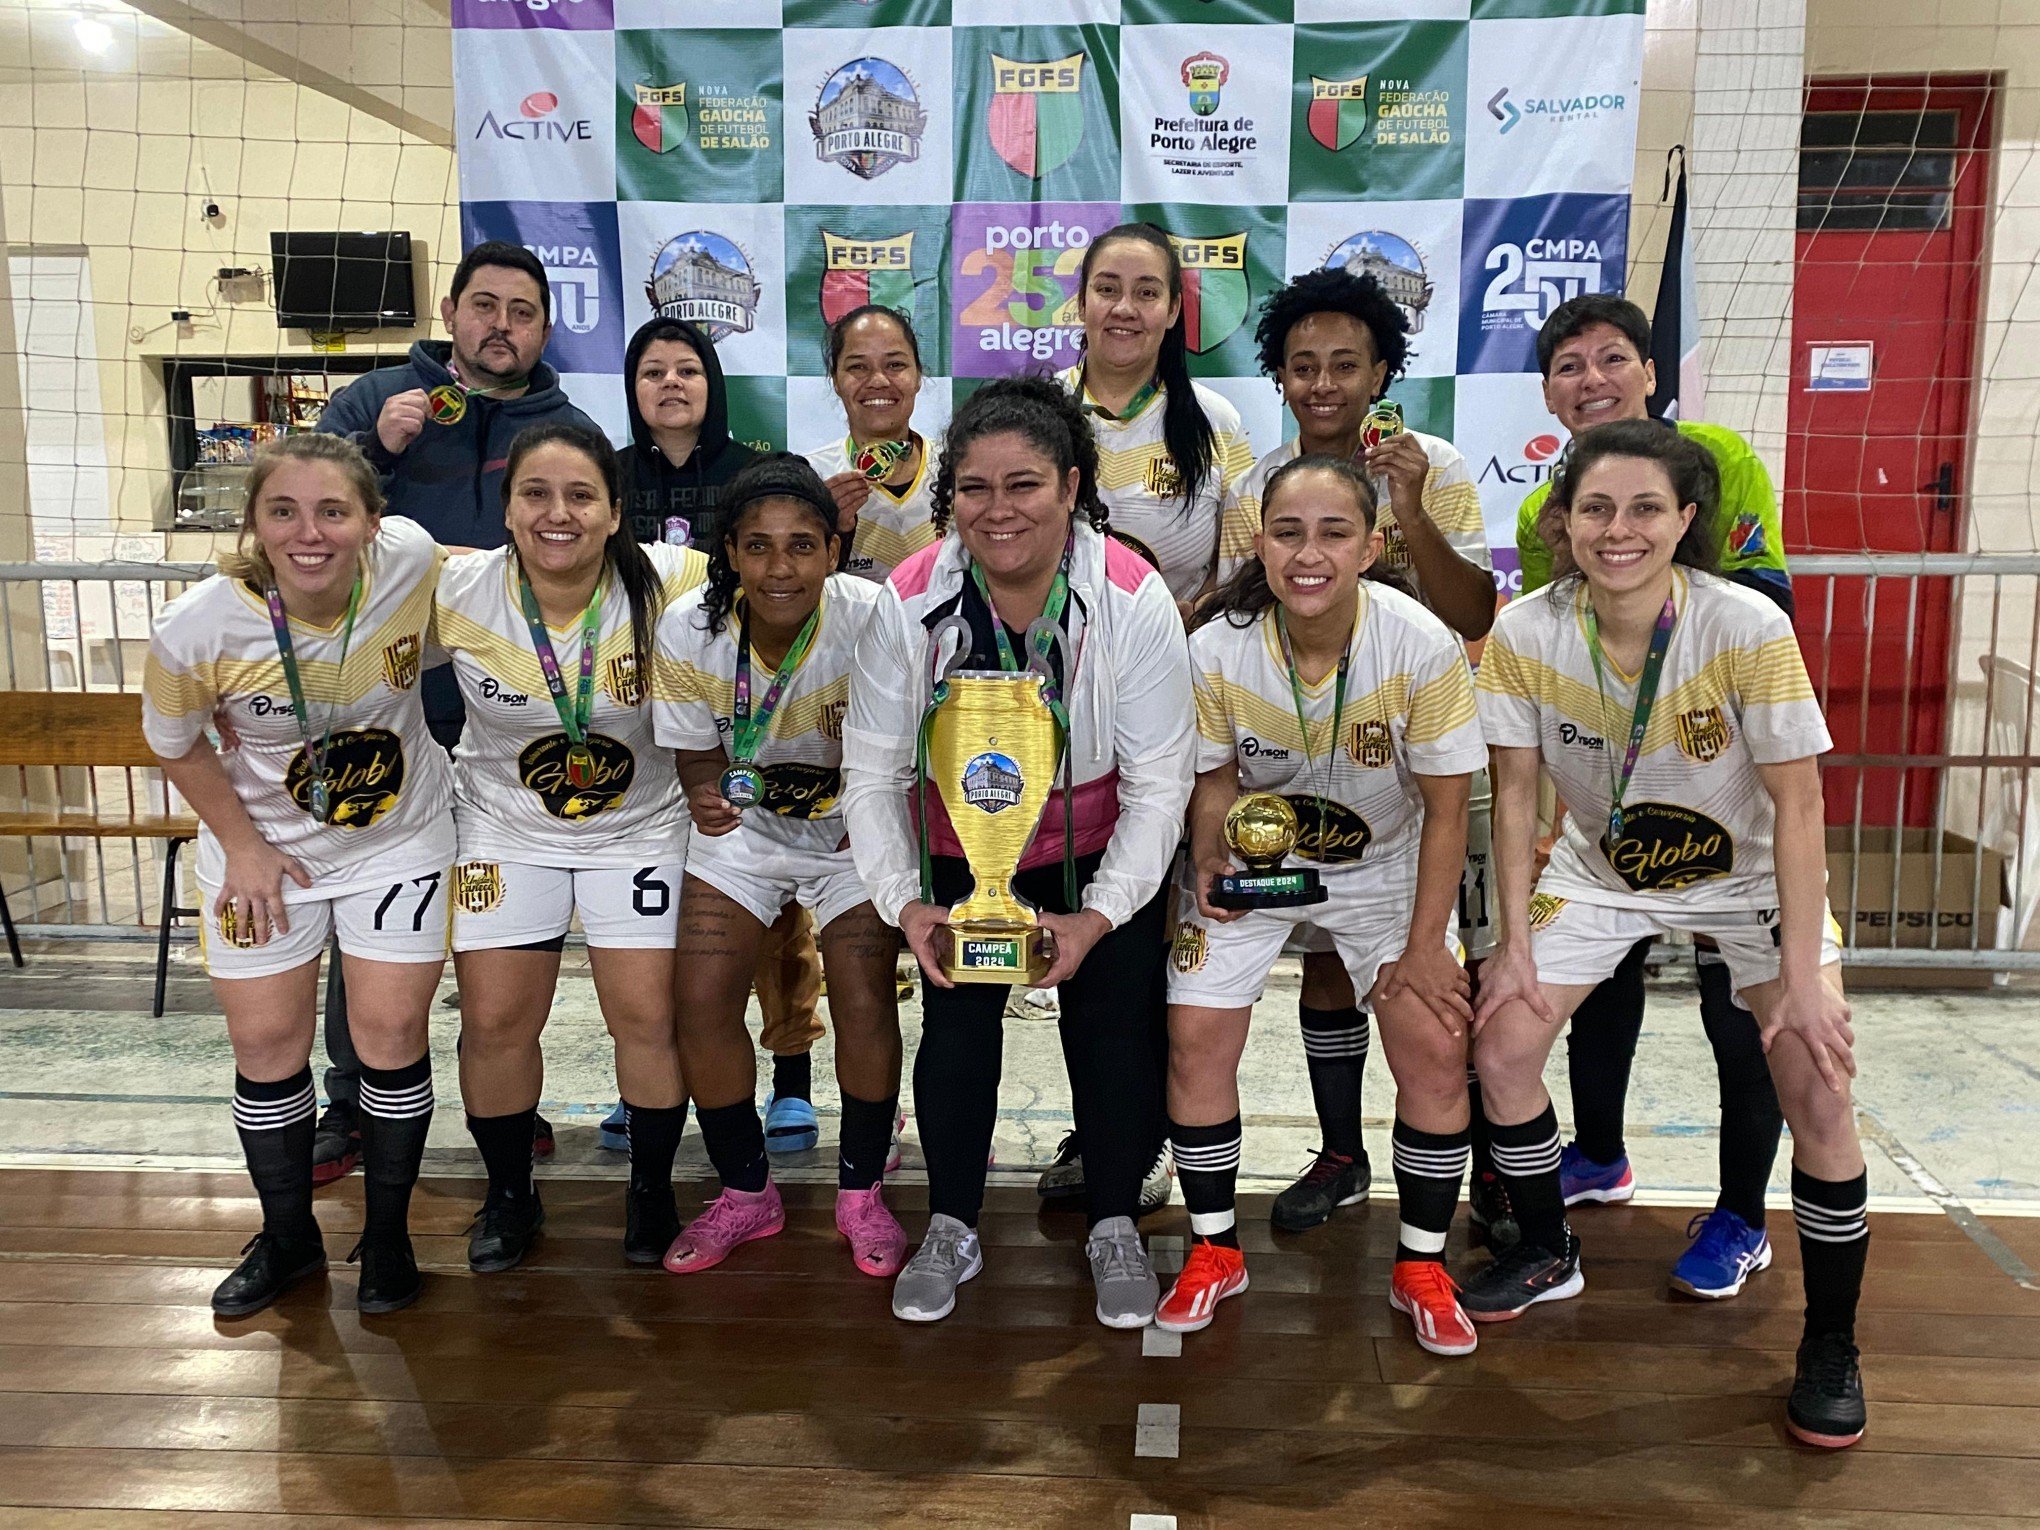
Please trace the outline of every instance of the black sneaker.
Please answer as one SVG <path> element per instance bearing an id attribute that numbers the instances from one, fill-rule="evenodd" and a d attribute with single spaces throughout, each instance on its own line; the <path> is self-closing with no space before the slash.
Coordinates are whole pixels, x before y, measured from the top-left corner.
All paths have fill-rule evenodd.
<path id="1" fill-rule="evenodd" d="M 489 1195 L 478 1214 L 469 1238 L 468 1263 L 471 1271 L 477 1273 L 496 1273 L 512 1269 L 524 1259 L 545 1219 L 542 1202 L 534 1187 L 532 1195 L 511 1200 Z"/>
<path id="2" fill-rule="evenodd" d="M 1476 1322 L 1506 1321 L 1517 1317 L 1534 1304 L 1574 1297 L 1584 1290 L 1579 1241 L 1567 1232 L 1567 1252 L 1561 1257 L 1538 1245 L 1518 1242 L 1462 1285 L 1460 1299 L 1463 1310 Z"/>
<path id="3" fill-rule="evenodd" d="M 628 1187 L 626 1195 L 626 1224 L 624 1250 L 626 1260 L 635 1265 L 658 1265 L 679 1234 L 681 1226 L 672 1186 Z"/>
<path id="4" fill-rule="evenodd" d="M 350 1173 L 360 1161 L 361 1137 L 355 1106 L 335 1099 L 327 1107 L 316 1126 L 313 1147 L 313 1181 L 315 1186 L 327 1184 Z"/>
<path id="5" fill-rule="evenodd" d="M 1366 1202 L 1371 1186 L 1371 1167 L 1364 1151 L 1357 1159 L 1320 1149 L 1302 1176 L 1276 1197 L 1271 1210 L 1271 1224 L 1278 1230 L 1295 1233 L 1309 1230 L 1325 1223 L 1337 1207 Z"/>
<path id="6" fill-rule="evenodd" d="M 1500 1176 L 1491 1171 L 1474 1174 L 1469 1187 L 1469 1243 L 1484 1246 L 1497 1255 L 1515 1246 L 1520 1240 L 1520 1228 L 1515 1218 L 1506 1187 Z"/>
<path id="7" fill-rule="evenodd" d="M 349 1263 L 359 1261 L 361 1268 L 357 1298 L 358 1311 L 366 1316 L 388 1313 L 410 1306 L 422 1292 L 422 1278 L 418 1269 L 409 1237 L 401 1235 L 394 1239 L 371 1241 L 364 1236 L 349 1255 Z"/>
<path id="8" fill-rule="evenodd" d="M 541 1115 L 534 1114 L 534 1130 L 533 1153 L 534 1160 L 550 1159 L 557 1149 L 554 1129 L 549 1121 Z"/>
<path id="9" fill-rule="evenodd" d="M 327 1269 L 327 1253 L 316 1233 L 302 1240 L 286 1240 L 265 1230 L 257 1234 L 242 1248 L 243 1261 L 214 1291 L 210 1302 L 216 1315 L 226 1318 L 243 1318 L 269 1306 L 295 1282 Z"/>
<path id="10" fill-rule="evenodd" d="M 1858 1443 L 1866 1429 L 1866 1415 L 1857 1348 L 1845 1335 L 1829 1333 L 1804 1340 L 1798 1349 L 1795 1381 L 1788 1399 L 1787 1428 L 1803 1444 L 1837 1450 Z"/>
<path id="11" fill-rule="evenodd" d="M 1037 1183 L 1037 1193 L 1043 1200 L 1062 1200 L 1078 1198 L 1085 1194 L 1085 1179 L 1077 1133 L 1073 1130 L 1066 1133 L 1061 1140 L 1052 1163 L 1042 1174 Z"/>

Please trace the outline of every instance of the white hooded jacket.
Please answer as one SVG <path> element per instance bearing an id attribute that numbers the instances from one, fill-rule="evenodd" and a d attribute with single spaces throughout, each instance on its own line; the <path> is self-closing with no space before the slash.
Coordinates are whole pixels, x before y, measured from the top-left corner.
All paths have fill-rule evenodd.
<path id="1" fill-rule="evenodd" d="M 1135 553 L 1079 522 L 1071 555 L 1066 690 L 1071 720 L 1071 775 L 1079 854 L 1103 846 L 1103 861 L 1082 895 L 1082 905 L 1118 927 L 1155 896 L 1178 846 L 1194 774 L 1194 718 L 1187 642 L 1177 607 L 1162 576 Z M 930 626 L 957 607 L 968 575 L 969 557 L 953 531 L 894 570 L 856 651 L 843 738 L 844 807 L 854 859 L 880 917 L 897 926 L 902 907 L 921 896 L 913 795 L 917 730 L 933 684 Z M 1061 855 L 1061 803 L 1052 796 L 1023 866 L 1042 863 L 1047 839 Z"/>

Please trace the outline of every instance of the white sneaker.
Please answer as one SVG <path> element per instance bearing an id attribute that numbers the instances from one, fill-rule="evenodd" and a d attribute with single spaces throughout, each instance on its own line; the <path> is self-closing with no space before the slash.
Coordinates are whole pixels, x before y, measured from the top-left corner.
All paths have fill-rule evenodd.
<path id="1" fill-rule="evenodd" d="M 892 1304 L 895 1317 L 912 1322 L 936 1322 L 948 1316 L 954 1309 L 957 1286 L 975 1277 L 983 1267 L 978 1231 L 943 1213 L 932 1216 L 923 1244 L 896 1278 Z"/>

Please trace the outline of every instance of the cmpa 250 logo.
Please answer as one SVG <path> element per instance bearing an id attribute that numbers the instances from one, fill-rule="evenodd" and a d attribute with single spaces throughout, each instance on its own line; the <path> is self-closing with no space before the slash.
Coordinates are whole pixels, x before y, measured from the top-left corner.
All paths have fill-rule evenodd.
<path id="1" fill-rule="evenodd" d="M 1489 251 L 1483 265 L 1492 275 L 1481 298 L 1484 320 L 1490 327 L 1519 314 L 1522 323 L 1533 330 L 1542 324 L 1560 304 L 1578 296 L 1602 291 L 1604 261 L 1600 241 L 1592 238 L 1538 235 L 1522 242 L 1497 243 Z"/>
<path id="2" fill-rule="evenodd" d="M 918 161 L 929 118 L 905 72 L 887 60 L 867 55 L 841 65 L 825 81 L 809 120 L 818 160 L 839 165 L 862 180 L 872 180 L 898 164 Z"/>
<path id="3" fill-rule="evenodd" d="M 645 292 L 657 316 L 678 319 L 700 326 L 711 342 L 752 331 L 762 291 L 749 258 L 732 240 L 711 230 L 692 230 L 670 239 L 656 254 Z"/>

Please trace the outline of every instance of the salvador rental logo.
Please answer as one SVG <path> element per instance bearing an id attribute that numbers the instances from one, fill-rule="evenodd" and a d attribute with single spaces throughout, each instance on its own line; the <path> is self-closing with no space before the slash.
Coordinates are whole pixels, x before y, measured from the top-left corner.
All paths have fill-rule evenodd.
<path id="1" fill-rule="evenodd" d="M 861 179 L 873 180 L 899 164 L 918 161 L 929 119 L 912 82 L 903 70 L 883 58 L 861 57 L 839 67 L 825 82 L 809 119 L 817 159 L 838 165 Z M 1081 112 L 1076 130 L 1081 137 Z"/>
<path id="2" fill-rule="evenodd" d="M 1034 61 L 1006 59 L 995 52 L 989 56 L 992 94 L 986 126 L 993 149 L 1019 175 L 1038 180 L 1068 162 L 1082 142 L 1084 127 L 1083 71 L 1087 57 L 1080 51 L 1059 59 Z"/>
<path id="3" fill-rule="evenodd" d="M 735 242 L 715 231 L 701 229 L 684 232 L 667 241 L 656 254 L 646 286 L 647 299 L 656 315 L 700 325 L 711 342 L 753 330 L 762 289 L 750 258 Z"/>
<path id="4" fill-rule="evenodd" d="M 1566 126 L 1592 121 L 1608 113 L 1621 113 L 1627 109 L 1628 98 L 1620 92 L 1591 92 L 1573 95 L 1525 96 L 1518 100 L 1509 86 L 1502 86 L 1486 102 L 1487 113 L 1498 123 L 1497 135 L 1506 136 L 1524 122 L 1554 126 Z"/>

